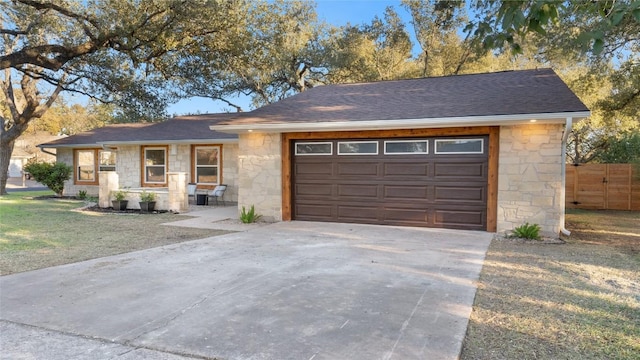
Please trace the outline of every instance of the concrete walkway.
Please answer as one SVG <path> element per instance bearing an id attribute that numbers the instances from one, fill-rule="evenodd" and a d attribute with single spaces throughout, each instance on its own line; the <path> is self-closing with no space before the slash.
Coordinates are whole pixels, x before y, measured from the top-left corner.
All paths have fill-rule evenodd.
<path id="1" fill-rule="evenodd" d="M 459 355 L 475 293 L 477 280 L 492 233 L 310 222 L 283 222 L 221 236 L 29 272 L 0 277 L 0 325 L 3 359 L 176 359 L 180 358 L 233 359 L 456 359 Z"/>
<path id="2" fill-rule="evenodd" d="M 215 207 L 203 206 L 191 206 L 189 212 L 178 214 L 190 218 L 163 224 L 167 226 L 176 226 L 197 228 L 206 229 L 211 229 L 235 231 L 246 231 L 258 228 L 268 224 L 260 222 L 251 224 L 244 224 L 240 222 L 237 205 L 230 205 L 228 206 L 219 206 Z"/>

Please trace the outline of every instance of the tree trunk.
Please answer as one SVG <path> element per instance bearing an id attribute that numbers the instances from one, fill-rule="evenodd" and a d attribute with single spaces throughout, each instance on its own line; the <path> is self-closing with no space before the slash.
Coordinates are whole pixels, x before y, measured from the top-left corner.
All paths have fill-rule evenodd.
<path id="1" fill-rule="evenodd" d="M 15 140 L 5 140 L 0 137 L 0 195 L 6 194 L 6 186 L 8 178 L 8 174 L 10 163 L 11 156 L 14 148 Z"/>

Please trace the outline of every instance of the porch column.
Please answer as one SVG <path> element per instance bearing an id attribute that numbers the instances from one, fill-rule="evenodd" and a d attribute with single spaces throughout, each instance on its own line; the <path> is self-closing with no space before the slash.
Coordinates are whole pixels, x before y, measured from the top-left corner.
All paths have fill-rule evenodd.
<path id="1" fill-rule="evenodd" d="M 168 210 L 176 212 L 184 212 L 188 210 L 187 176 L 187 172 L 168 172 Z"/>
<path id="2" fill-rule="evenodd" d="M 107 208 L 111 206 L 111 192 L 119 189 L 119 179 L 118 174 L 114 171 L 107 171 L 103 172 L 99 172 L 99 200 L 98 205 L 102 208 Z"/>

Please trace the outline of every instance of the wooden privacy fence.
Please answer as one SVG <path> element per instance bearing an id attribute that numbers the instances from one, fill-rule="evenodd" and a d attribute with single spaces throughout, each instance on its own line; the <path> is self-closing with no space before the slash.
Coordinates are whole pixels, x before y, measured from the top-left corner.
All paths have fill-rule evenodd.
<path id="1" fill-rule="evenodd" d="M 633 165 L 629 164 L 583 164 L 573 165 L 567 164 L 566 171 L 566 208 L 625 210 L 640 210 L 640 180 Z"/>

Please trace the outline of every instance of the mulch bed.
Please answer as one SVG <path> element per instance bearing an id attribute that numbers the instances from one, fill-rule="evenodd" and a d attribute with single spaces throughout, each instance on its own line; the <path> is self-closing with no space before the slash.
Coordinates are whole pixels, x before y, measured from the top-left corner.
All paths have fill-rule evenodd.
<path id="1" fill-rule="evenodd" d="M 99 207 L 97 204 L 89 205 L 83 207 L 77 210 L 86 211 L 102 213 L 125 214 L 161 214 L 171 212 L 167 210 L 156 210 L 149 212 L 143 212 L 139 209 L 127 209 L 122 211 L 116 210 L 111 207 L 105 208 Z M 76 196 L 68 196 L 46 195 L 41 196 L 32 197 L 33 200 L 84 200 L 86 199 L 81 199 Z"/>
<path id="2" fill-rule="evenodd" d="M 75 196 L 66 196 L 48 195 L 41 195 L 43 196 L 27 197 L 23 197 L 27 199 L 40 200 L 58 199 L 71 200 L 83 200 Z"/>
<path id="3" fill-rule="evenodd" d="M 139 209 L 115 210 L 111 207 L 105 208 L 100 207 L 97 205 L 91 205 L 93 206 L 88 206 L 81 209 L 83 211 L 97 212 L 102 213 L 125 214 L 159 214 L 168 213 L 168 210 L 156 210 L 149 212 L 143 212 Z"/>

